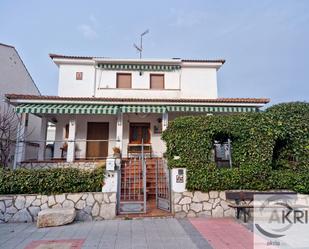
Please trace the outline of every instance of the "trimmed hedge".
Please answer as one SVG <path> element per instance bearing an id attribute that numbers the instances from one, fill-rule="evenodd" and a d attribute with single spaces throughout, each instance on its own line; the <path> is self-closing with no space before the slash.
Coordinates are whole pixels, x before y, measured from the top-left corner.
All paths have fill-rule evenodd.
<path id="1" fill-rule="evenodd" d="M 10 170 L 0 170 L 0 194 L 54 194 L 65 193 L 88 192 L 96 192 L 101 190 L 104 178 L 104 166 L 96 168 L 92 171 L 83 170 L 72 168 L 67 168 L 59 169 L 61 168 L 49 169 L 18 169 L 14 171 Z"/>
<path id="2" fill-rule="evenodd" d="M 240 168 L 224 169 L 210 171 L 201 169 L 193 171 L 188 171 L 189 176 L 188 177 L 187 188 L 190 190 L 198 190 L 206 192 L 213 190 L 227 190 L 246 189 L 263 191 L 280 189 L 291 190 L 299 193 L 308 194 L 309 192 L 309 172 L 300 172 L 289 170 L 274 170 L 267 173 L 255 172 L 249 167 L 244 167 Z"/>
<path id="3" fill-rule="evenodd" d="M 163 135 L 167 148 L 166 156 L 170 168 L 177 167 L 187 167 L 187 189 L 192 190 L 204 190 L 202 191 L 225 189 L 250 189 L 263 190 L 275 188 L 286 188 L 309 193 L 309 188 L 304 181 L 297 181 L 298 177 L 303 180 L 309 179 L 309 149 L 309 103 L 303 102 L 294 102 L 275 105 L 260 113 L 247 113 L 231 115 L 196 116 L 180 117 L 171 122 Z M 222 140 L 230 137 L 232 144 L 232 155 L 233 169 L 218 169 L 214 163 L 213 144 L 215 140 Z M 293 182 L 298 182 L 297 186 Z"/>

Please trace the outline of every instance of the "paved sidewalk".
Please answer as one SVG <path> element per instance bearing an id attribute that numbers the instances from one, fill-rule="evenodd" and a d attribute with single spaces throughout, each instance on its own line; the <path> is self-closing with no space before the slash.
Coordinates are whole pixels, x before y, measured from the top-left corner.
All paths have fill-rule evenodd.
<path id="1" fill-rule="evenodd" d="M 92 248 L 111 248 L 140 249 L 149 248 L 158 249 L 162 248 L 167 249 L 193 249 L 197 248 L 210 249 L 210 245 L 193 226 L 187 219 L 179 220 L 172 218 L 166 218 L 162 219 L 124 220 L 117 220 L 77 223 L 72 224 L 60 227 L 45 228 L 37 229 L 35 224 L 21 223 L 0 224 L 0 248 L 6 249 L 17 248 L 36 248 L 44 240 L 46 245 L 40 245 L 40 248 L 61 248 L 65 249 Z M 45 242 L 49 242 L 48 246 Z"/>

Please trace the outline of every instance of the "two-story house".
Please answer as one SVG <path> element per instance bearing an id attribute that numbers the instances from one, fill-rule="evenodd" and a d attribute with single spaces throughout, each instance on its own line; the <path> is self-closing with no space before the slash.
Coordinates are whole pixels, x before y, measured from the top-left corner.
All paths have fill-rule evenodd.
<path id="1" fill-rule="evenodd" d="M 175 58 L 171 59 L 116 59 L 96 57 L 69 56 L 50 54 L 51 58 L 59 69 L 58 96 L 17 95 L 13 94 L 7 96 L 11 103 L 15 105 L 18 113 L 30 113 L 41 117 L 43 125 L 41 133 L 41 140 L 46 139 L 46 125 L 48 121 L 56 124 L 56 136 L 53 154 L 54 159 L 65 159 L 71 162 L 77 159 L 104 159 L 113 153 L 113 147 L 119 147 L 122 157 L 130 157 L 140 153 L 142 142 L 146 154 L 150 157 L 161 157 L 165 149 L 161 136 L 162 131 L 167 127 L 168 121 L 182 115 L 222 114 L 240 112 L 255 112 L 270 100 L 266 99 L 246 98 L 218 98 L 217 85 L 217 72 L 224 63 L 224 60 L 191 60 Z M 38 160 L 44 160 L 44 142 L 42 144 Z"/>
<path id="2" fill-rule="evenodd" d="M 218 98 L 217 85 L 217 73 L 225 60 L 157 59 L 115 59 L 100 57 L 68 56 L 52 54 L 50 56 L 59 69 L 58 96 L 45 96 L 10 94 L 6 96 L 10 102 L 22 116 L 21 130 L 25 122 L 25 115 L 29 113 L 36 115 L 42 119 L 40 146 L 37 161 L 24 162 L 25 155 L 20 154 L 16 155 L 18 164 L 33 165 L 30 167 L 38 167 L 63 164 L 69 167 L 78 167 L 103 160 L 116 153 L 121 155 L 122 163 L 118 176 L 113 178 L 113 174 L 106 176 L 103 191 L 113 191 L 118 193 L 117 208 L 118 214 L 148 212 L 150 207 L 156 207 L 166 210 L 171 211 L 170 171 L 166 168 L 165 160 L 161 159 L 165 150 L 165 145 L 161 138 L 161 134 L 168 127 L 168 122 L 180 116 L 189 115 L 207 115 L 230 114 L 242 112 L 256 112 L 270 100 L 262 98 Z M 46 141 L 48 123 L 55 123 L 55 141 Z M 53 144 L 52 155 L 46 153 L 47 143 L 49 148 Z M 21 148 L 27 139 L 18 142 Z M 179 183 L 184 179 L 178 176 Z M 114 182 L 116 177 L 119 185 Z M 177 174 L 181 176 L 181 169 Z"/>

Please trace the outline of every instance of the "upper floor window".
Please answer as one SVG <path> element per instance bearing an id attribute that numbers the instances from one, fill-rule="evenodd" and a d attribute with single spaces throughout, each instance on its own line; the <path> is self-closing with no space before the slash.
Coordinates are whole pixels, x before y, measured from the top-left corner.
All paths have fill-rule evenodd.
<path id="1" fill-rule="evenodd" d="M 164 89 L 164 74 L 150 74 L 150 89 Z"/>
<path id="2" fill-rule="evenodd" d="M 83 78 L 83 72 L 76 72 L 76 80 L 82 80 Z"/>
<path id="3" fill-rule="evenodd" d="M 119 88 L 131 88 L 132 86 L 132 78 L 131 73 L 117 73 L 117 80 L 116 87 Z"/>

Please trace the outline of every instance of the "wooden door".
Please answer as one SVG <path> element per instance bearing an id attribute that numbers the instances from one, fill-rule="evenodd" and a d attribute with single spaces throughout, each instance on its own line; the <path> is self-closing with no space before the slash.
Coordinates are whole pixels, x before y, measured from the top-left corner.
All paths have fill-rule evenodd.
<path id="1" fill-rule="evenodd" d="M 150 123 L 130 123 L 130 141 L 129 139 L 130 144 L 142 144 L 142 140 L 144 144 L 149 144 L 151 143 L 150 130 Z"/>
<path id="2" fill-rule="evenodd" d="M 86 157 L 89 158 L 97 159 L 102 158 L 106 158 L 108 154 L 108 148 L 109 130 L 109 123 L 100 123 L 90 122 L 88 123 L 87 132 L 87 140 L 100 140 L 98 141 L 87 141 L 87 148 Z M 104 140 L 106 141 L 101 141 Z"/>

